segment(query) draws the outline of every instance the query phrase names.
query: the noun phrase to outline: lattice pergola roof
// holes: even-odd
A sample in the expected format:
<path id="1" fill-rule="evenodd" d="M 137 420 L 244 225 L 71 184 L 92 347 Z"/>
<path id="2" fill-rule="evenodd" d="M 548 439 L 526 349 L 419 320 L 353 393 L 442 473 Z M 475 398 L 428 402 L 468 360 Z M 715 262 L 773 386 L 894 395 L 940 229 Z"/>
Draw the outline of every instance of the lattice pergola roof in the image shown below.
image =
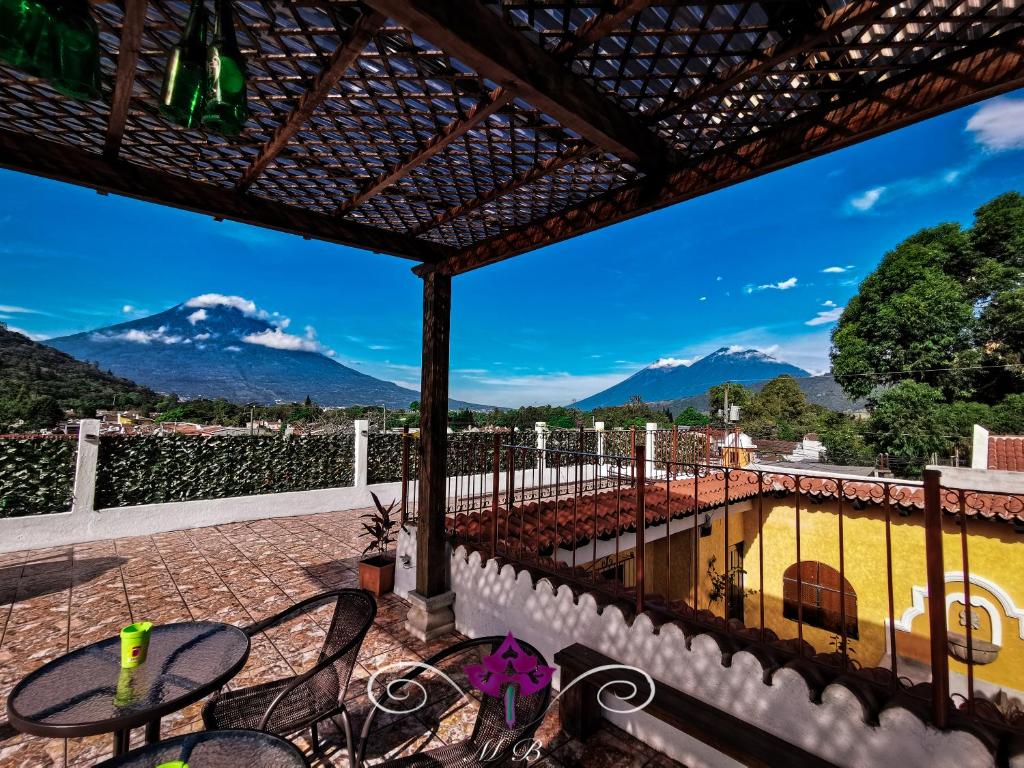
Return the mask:
<path id="1" fill-rule="evenodd" d="M 93 0 L 103 47 L 104 98 L 87 104 L 66 99 L 42 82 L 0 66 L 0 165 L 226 218 L 411 258 L 453 275 L 737 182 L 1024 84 L 1024 0 L 772 0 L 728 2 L 605 0 L 236 0 L 242 47 L 248 59 L 252 116 L 242 136 L 230 138 L 171 125 L 156 110 L 167 51 L 177 40 L 189 8 L 184 0 Z"/>

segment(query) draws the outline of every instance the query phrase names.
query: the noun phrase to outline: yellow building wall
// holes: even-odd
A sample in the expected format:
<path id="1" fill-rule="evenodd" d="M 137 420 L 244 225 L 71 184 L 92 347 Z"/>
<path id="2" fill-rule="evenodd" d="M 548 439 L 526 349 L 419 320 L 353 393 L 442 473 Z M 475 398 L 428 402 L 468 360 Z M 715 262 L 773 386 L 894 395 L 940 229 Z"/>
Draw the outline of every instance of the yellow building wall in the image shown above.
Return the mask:
<path id="1" fill-rule="evenodd" d="M 756 511 L 748 514 L 747 586 L 761 592 L 746 601 L 746 625 L 759 627 L 761 593 L 765 602 L 765 624 L 783 638 L 796 637 L 796 622 L 782 617 L 782 581 L 785 568 L 798 561 L 818 561 L 840 570 L 838 501 L 815 503 L 801 497 L 799 559 L 796 550 L 796 508 L 794 496 L 783 499 L 764 499 L 763 565 L 760 558 Z M 859 512 L 844 502 L 842 525 L 845 577 L 856 593 L 859 639 L 848 641 L 853 657 L 863 666 L 877 666 L 887 654 L 886 620 L 889 616 L 885 512 L 874 504 Z M 972 519 L 968 521 L 968 548 L 970 572 L 998 585 L 1018 607 L 1024 605 L 1024 536 L 1015 533 L 1009 524 Z M 914 604 L 913 589 L 926 587 L 923 511 L 901 518 L 894 509 L 891 519 L 892 578 L 894 613 L 897 623 Z M 974 667 L 975 677 L 998 685 L 1024 691 L 1024 643 L 1018 618 L 1005 615 L 999 599 L 983 587 L 971 584 L 971 598 L 985 597 L 999 612 L 1002 625 L 1002 647 L 995 663 Z M 911 632 L 896 631 L 896 656 L 925 661 L 929 658 L 927 601 L 923 601 L 924 613 L 911 619 Z M 946 573 L 963 571 L 960 528 L 951 516 L 944 517 L 943 548 Z M 836 646 L 836 633 L 804 625 L 804 638 L 822 652 Z M 984 611 L 974 608 L 980 623 L 974 637 L 991 640 L 991 619 Z M 966 632 L 959 622 L 964 605 L 955 603 L 949 609 L 948 625 L 952 631 Z M 946 594 L 963 593 L 963 584 L 959 581 L 946 583 Z M 966 666 L 950 657 L 950 669 L 966 676 Z"/>

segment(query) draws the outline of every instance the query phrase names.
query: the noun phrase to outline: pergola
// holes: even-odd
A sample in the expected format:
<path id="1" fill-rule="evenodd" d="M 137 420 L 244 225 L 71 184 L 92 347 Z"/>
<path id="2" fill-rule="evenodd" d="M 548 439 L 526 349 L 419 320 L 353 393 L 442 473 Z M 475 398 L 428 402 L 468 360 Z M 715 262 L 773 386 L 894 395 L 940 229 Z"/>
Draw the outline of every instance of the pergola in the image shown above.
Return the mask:
<path id="1" fill-rule="evenodd" d="M 236 0 L 240 38 L 248 62 L 251 117 L 242 135 L 230 138 L 169 124 L 156 109 L 168 49 L 176 43 L 189 9 L 184 0 L 91 0 L 101 33 L 104 98 L 86 103 L 66 99 L 42 82 L 0 67 L 0 166 L 113 193 L 412 260 L 424 284 L 418 590 L 409 622 L 423 636 L 443 628 L 450 614 L 444 562 L 445 469 L 451 277 L 748 179 L 1024 85 L 1024 0 L 661 0 Z"/>

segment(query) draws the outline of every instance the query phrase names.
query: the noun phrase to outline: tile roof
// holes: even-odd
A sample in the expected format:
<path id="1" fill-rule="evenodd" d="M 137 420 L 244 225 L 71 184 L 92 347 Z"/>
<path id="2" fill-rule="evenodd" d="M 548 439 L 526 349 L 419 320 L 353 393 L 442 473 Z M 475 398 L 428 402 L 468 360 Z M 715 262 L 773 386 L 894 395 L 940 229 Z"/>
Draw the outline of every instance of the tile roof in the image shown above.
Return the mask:
<path id="1" fill-rule="evenodd" d="M 498 512 L 499 537 L 515 542 L 521 538 L 524 546 L 534 550 L 549 550 L 556 538 L 560 545 L 579 544 L 592 540 L 595 530 L 598 538 L 609 538 L 620 532 L 634 531 L 636 522 L 636 494 L 633 488 L 625 486 L 577 497 L 543 498 L 514 506 L 512 515 Z M 763 492 L 784 497 L 795 493 L 799 481 L 799 492 L 813 500 L 841 497 L 856 510 L 868 505 L 884 506 L 886 497 L 895 511 L 924 510 L 924 492 L 921 483 L 805 476 L 766 472 L 763 476 Z M 693 479 L 650 483 L 645 492 L 647 526 L 660 525 L 668 519 L 681 519 L 699 511 L 715 509 L 724 506 L 726 485 L 723 472 L 712 471 L 711 476 L 698 478 L 695 491 Z M 943 509 L 950 514 L 962 512 L 972 518 L 1024 521 L 1024 496 L 942 489 Z M 449 515 L 449 530 L 454 525 L 457 538 L 487 541 L 492 518 L 488 508 L 480 511 Z M 728 495 L 731 504 L 758 496 L 758 474 L 751 471 L 731 470 Z"/>
<path id="2" fill-rule="evenodd" d="M 1024 436 L 1020 435 L 1010 436 L 990 436 L 988 440 L 988 460 L 987 465 L 988 469 L 1024 472 Z"/>

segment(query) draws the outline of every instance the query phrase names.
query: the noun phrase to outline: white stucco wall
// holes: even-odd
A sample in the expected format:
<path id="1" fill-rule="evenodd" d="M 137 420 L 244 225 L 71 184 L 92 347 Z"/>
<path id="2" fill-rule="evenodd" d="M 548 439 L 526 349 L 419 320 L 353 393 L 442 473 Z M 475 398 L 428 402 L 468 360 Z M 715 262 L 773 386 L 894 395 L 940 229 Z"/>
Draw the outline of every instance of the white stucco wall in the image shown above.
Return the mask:
<path id="1" fill-rule="evenodd" d="M 742 651 L 733 655 L 730 667 L 723 666 L 721 650 L 709 635 L 696 635 L 688 646 L 681 628 L 669 623 L 657 633 L 646 615 L 629 624 L 617 608 L 610 607 L 599 613 L 594 598 L 584 593 L 575 603 L 571 590 L 564 586 L 556 592 L 545 578 L 534 584 L 528 572 L 518 572 L 508 563 L 499 571 L 495 560 L 482 565 L 479 553 L 468 554 L 462 546 L 454 552 L 451 560 L 457 630 L 471 637 L 506 633 L 510 630 L 539 649 L 550 662 L 557 651 L 578 641 L 622 663 L 647 670 L 653 677 L 839 765 L 860 768 L 895 766 L 902 768 L 982 768 L 995 764 L 991 755 L 978 738 L 959 731 L 942 732 L 925 725 L 915 714 L 897 706 L 882 711 L 878 727 L 865 723 L 861 703 L 843 685 L 833 684 L 824 690 L 821 704 L 813 704 L 807 684 L 795 671 L 785 668 L 776 671 L 766 685 L 762 666 L 753 655 Z M 619 723 L 639 738 L 690 766 L 734 766 L 731 760 L 650 718 L 628 715 Z"/>

